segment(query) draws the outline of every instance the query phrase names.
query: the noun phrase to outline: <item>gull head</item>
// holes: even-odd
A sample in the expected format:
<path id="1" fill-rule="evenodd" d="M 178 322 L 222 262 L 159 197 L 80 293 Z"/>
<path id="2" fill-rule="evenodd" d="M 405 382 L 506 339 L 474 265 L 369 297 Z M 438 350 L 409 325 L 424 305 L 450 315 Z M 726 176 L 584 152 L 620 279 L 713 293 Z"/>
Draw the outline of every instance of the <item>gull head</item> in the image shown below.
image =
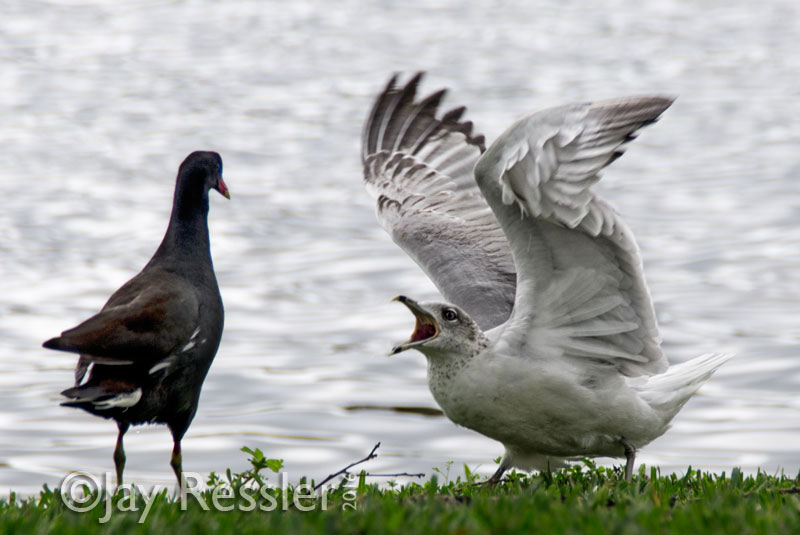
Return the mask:
<path id="1" fill-rule="evenodd" d="M 416 318 L 415 328 L 409 340 L 394 347 L 389 355 L 393 355 L 409 349 L 417 349 L 428 357 L 452 354 L 467 356 L 473 355 L 477 349 L 484 347 L 486 339 L 478 325 L 460 308 L 452 304 L 432 302 L 419 303 L 410 298 L 401 295 L 392 299 L 406 305 Z"/>

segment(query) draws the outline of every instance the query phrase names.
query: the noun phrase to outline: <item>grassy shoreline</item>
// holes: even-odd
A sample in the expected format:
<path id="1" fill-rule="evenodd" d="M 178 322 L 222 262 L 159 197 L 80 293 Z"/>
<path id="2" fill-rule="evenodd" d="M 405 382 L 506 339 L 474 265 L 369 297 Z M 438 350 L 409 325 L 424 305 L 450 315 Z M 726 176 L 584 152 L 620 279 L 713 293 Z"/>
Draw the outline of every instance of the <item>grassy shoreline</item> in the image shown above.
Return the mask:
<path id="1" fill-rule="evenodd" d="M 39 495 L 21 500 L 13 494 L 0 501 L 0 531 L 4 533 L 147 533 L 157 530 L 172 533 L 364 533 L 573 533 L 605 535 L 611 533 L 720 533 L 757 534 L 800 533 L 800 476 L 758 474 L 745 477 L 737 468 L 730 474 L 705 473 L 690 469 L 684 474 L 660 475 L 656 468 L 640 467 L 631 484 L 624 481 L 618 470 L 595 466 L 590 460 L 562 471 L 529 475 L 513 473 L 497 487 L 475 485 L 478 478 L 467 469 L 452 481 L 439 469 L 427 482 L 380 485 L 367 483 L 366 475 L 340 471 L 331 486 L 313 491 L 314 482 L 302 480 L 297 486 L 278 485 L 281 462 L 257 457 L 260 452 L 250 450 L 252 469 L 241 473 L 211 474 L 206 489 L 182 496 L 163 490 L 148 497 L 135 492 L 118 492 L 113 497 L 91 492 L 86 498 L 98 500 L 98 505 L 85 512 L 72 511 L 57 489 L 44 488 Z"/>

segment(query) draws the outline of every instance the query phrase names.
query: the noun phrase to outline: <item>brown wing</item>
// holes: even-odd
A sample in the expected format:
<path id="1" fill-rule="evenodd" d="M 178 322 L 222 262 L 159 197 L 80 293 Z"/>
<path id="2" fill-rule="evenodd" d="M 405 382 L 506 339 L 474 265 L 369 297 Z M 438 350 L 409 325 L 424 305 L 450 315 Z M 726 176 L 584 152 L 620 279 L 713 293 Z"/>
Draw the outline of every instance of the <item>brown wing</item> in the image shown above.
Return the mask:
<path id="1" fill-rule="evenodd" d="M 150 362 L 162 359 L 171 354 L 177 346 L 190 338 L 198 323 L 199 309 L 197 297 L 191 285 L 179 276 L 163 271 L 156 274 L 151 269 L 146 276 L 137 275 L 113 294 L 101 311 L 75 327 L 44 343 L 46 348 L 78 353 L 90 361 L 107 363 Z"/>

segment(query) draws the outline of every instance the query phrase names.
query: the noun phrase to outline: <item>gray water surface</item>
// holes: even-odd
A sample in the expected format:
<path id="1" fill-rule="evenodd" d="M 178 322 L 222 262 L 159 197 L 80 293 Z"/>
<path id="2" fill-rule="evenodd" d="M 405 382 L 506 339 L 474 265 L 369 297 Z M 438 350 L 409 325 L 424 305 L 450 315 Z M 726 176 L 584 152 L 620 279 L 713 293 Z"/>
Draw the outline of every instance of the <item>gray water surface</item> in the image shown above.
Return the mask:
<path id="1" fill-rule="evenodd" d="M 378 440 L 383 444 L 369 470 L 427 472 L 453 461 L 489 474 L 501 445 L 434 415 L 391 410 L 395 407 L 436 408 L 425 382 L 425 359 L 415 351 L 388 359 L 387 350 L 410 334 L 414 321 L 406 309 L 389 301 L 396 293 L 435 300 L 436 289 L 378 226 L 362 184 L 359 157 L 360 129 L 373 98 L 393 71 L 429 70 L 423 91 L 451 87 L 447 104 L 469 106 L 468 116 L 491 141 L 519 115 L 552 105 L 640 93 L 664 93 L 680 97 L 659 122 L 646 130 L 605 176 L 600 189 L 615 204 L 637 236 L 662 329 L 665 352 L 674 363 L 710 351 L 737 353 L 678 415 L 671 430 L 640 452 L 639 461 L 670 471 L 695 468 L 797 473 L 800 468 L 800 184 L 799 4 L 794 0 L 710 2 L 611 0 L 591 9 L 581 2 L 344 1 L 264 2 L 231 1 L 109 2 L 90 0 L 4 3 L 0 10 L 0 180 L 4 198 L 0 219 L 0 491 L 33 492 L 78 468 L 97 474 L 112 470 L 115 424 L 59 405 L 59 391 L 71 385 L 75 356 L 41 349 L 41 342 L 97 312 L 110 294 L 145 264 L 165 232 L 177 165 L 193 149 L 220 151 L 232 200 L 212 196 L 210 219 L 213 257 L 226 308 L 226 329 L 217 358 L 206 381 L 198 414 L 184 441 L 184 469 L 202 473 L 246 468 L 245 444 L 283 460 L 291 481 L 303 475 L 320 478 L 365 455 Z M 142 484 L 171 484 L 169 432 L 163 427 L 138 427 L 127 434 L 127 479 Z"/>

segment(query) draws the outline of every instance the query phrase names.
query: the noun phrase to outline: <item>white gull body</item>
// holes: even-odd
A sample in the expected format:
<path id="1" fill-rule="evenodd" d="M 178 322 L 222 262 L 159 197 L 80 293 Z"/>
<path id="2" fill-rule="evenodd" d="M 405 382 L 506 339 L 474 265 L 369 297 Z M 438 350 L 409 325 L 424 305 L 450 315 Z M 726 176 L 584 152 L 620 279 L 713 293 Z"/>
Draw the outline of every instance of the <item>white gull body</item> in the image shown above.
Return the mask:
<path id="1" fill-rule="evenodd" d="M 627 457 L 626 478 L 630 480 L 636 451 L 665 432 L 681 407 L 729 356 L 709 354 L 671 367 L 661 351 L 657 323 L 634 236 L 613 208 L 592 190 L 601 170 L 619 156 L 638 129 L 655 121 L 672 102 L 670 98 L 647 96 L 557 107 L 530 115 L 514 123 L 485 151 L 482 136 L 472 136 L 472 123 L 460 121 L 464 107 L 436 117 L 444 90 L 416 102 L 420 73 L 399 89 L 394 77 L 376 101 L 364 128 L 362 156 L 367 187 L 377 198 L 377 218 L 394 240 L 421 266 L 441 291 L 448 303 L 418 303 L 404 296 L 397 297 L 413 311 L 418 322 L 410 340 L 394 348 L 394 353 L 415 347 L 427 356 L 429 386 L 434 397 L 450 420 L 504 443 L 506 453 L 492 480 L 497 482 L 507 468 L 538 469 L 562 466 L 565 458 L 580 456 Z"/>

